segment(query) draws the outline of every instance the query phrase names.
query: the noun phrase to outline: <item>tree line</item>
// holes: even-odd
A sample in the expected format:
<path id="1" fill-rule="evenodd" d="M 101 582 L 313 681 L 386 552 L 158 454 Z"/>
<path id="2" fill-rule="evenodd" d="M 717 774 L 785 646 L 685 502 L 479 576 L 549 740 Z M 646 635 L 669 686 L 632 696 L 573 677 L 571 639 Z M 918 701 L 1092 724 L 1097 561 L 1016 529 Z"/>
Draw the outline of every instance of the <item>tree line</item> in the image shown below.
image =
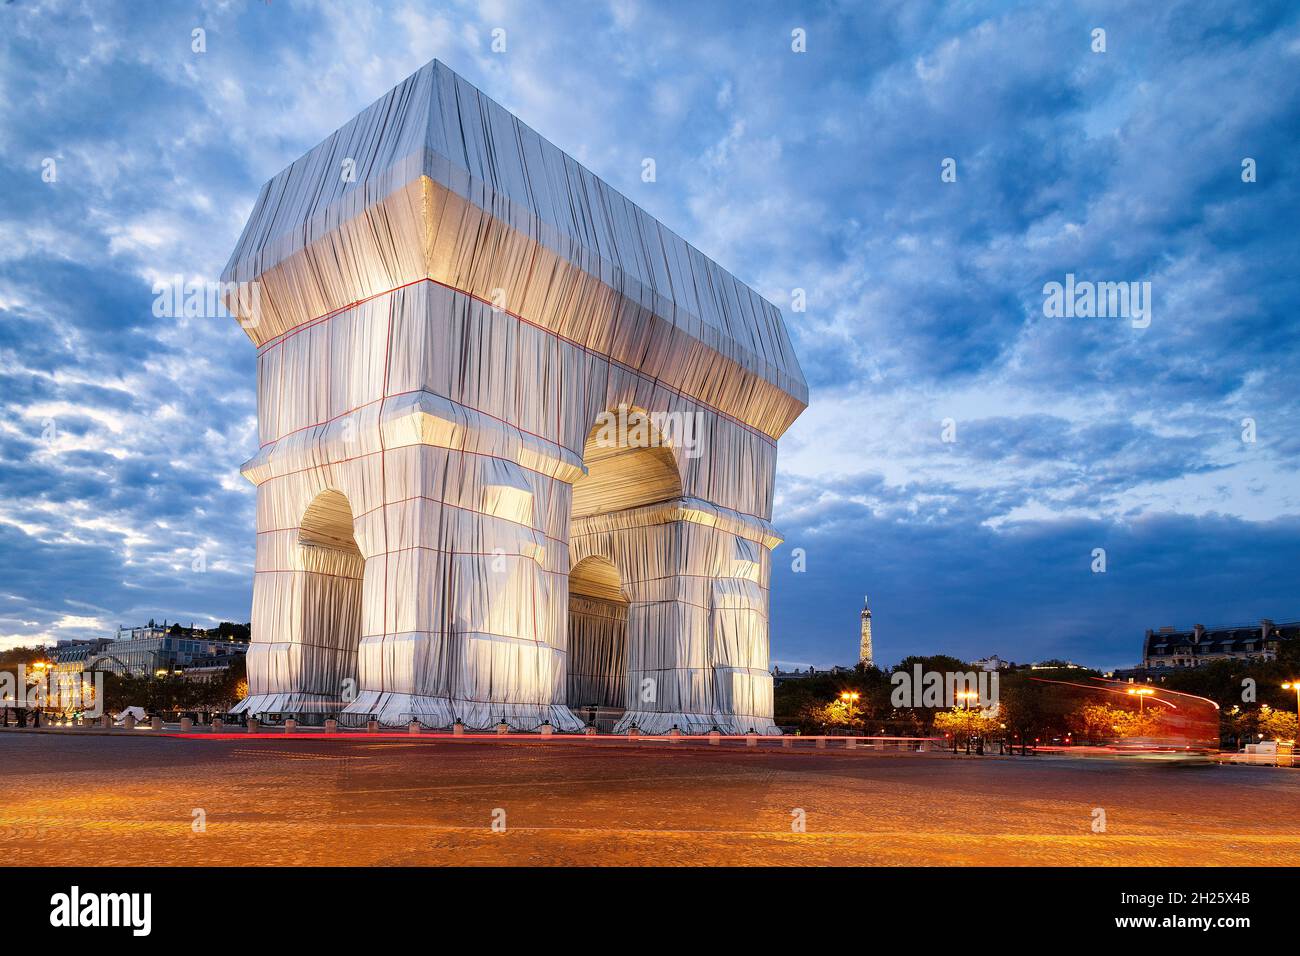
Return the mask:
<path id="1" fill-rule="evenodd" d="M 784 681 L 775 688 L 775 722 L 805 734 L 832 733 L 903 736 L 1003 737 L 1023 741 L 1101 742 L 1126 737 L 1158 737 L 1169 733 L 1192 713 L 1207 720 L 1211 738 L 1217 732 L 1222 747 L 1234 749 L 1260 739 L 1294 740 L 1297 736 L 1296 693 L 1281 686 L 1300 676 L 1300 645 L 1285 643 L 1276 661 L 1226 660 L 1150 674 L 1150 686 L 1158 700 L 1149 705 L 1125 691 L 1145 686 L 1141 680 L 1119 687 L 1103 680 L 1098 670 L 1064 667 L 1016 668 L 999 672 L 998 708 L 989 713 L 976 706 L 938 707 L 898 707 L 894 702 L 892 674 L 919 666 L 926 672 L 969 673 L 972 665 L 947 655 L 909 656 L 890 669 L 859 666 L 851 672 L 815 674 Z M 1179 695 L 1211 700 L 1216 708 Z"/>

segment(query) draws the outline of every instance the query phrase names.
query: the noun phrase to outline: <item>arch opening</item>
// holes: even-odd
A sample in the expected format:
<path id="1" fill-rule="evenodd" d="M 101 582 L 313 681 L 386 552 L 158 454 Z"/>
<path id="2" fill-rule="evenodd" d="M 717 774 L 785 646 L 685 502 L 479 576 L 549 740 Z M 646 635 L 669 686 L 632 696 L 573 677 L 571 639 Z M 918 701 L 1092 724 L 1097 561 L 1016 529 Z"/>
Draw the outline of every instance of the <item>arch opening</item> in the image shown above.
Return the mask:
<path id="1" fill-rule="evenodd" d="M 575 560 L 569 575 L 567 704 L 573 712 L 603 731 L 612 730 L 631 703 L 630 672 L 632 651 L 629 645 L 629 594 L 618 562 L 645 562 L 612 538 L 598 545 L 610 532 L 599 529 L 601 516 L 681 498 L 682 484 L 675 453 L 654 421 L 643 410 L 622 406 L 599 416 L 584 445 L 584 464 L 588 473 L 573 484 L 571 518 L 571 554 Z"/>
<path id="2" fill-rule="evenodd" d="M 353 518 L 348 500 L 341 492 L 330 490 L 321 493 L 313 500 L 304 513 L 299 530 L 299 543 L 306 547 L 331 549 L 360 558 L 361 554 L 355 540 Z"/>
<path id="3" fill-rule="evenodd" d="M 617 569 L 607 558 L 590 556 L 577 564 L 570 572 L 567 696 L 569 706 L 579 717 L 607 731 L 622 714 L 626 705 L 627 683 L 627 627 L 628 601 L 623 593 Z"/>
<path id="4" fill-rule="evenodd" d="M 572 515 L 574 520 L 674 499 L 682 496 L 682 485 L 676 458 L 670 444 L 649 415 L 643 411 L 624 407 L 604 413 L 589 433 L 584 448 L 583 461 L 589 472 L 574 484 Z"/>
<path id="5" fill-rule="evenodd" d="M 298 712 L 310 723 L 319 723 L 328 714 L 343 710 L 349 680 L 355 688 L 362 619 L 363 581 L 365 563 L 355 538 L 353 513 L 347 498 L 339 491 L 327 490 L 316 496 L 305 511 L 299 525 L 298 546 L 302 577 L 301 598 L 302 654 L 311 656 L 310 666 L 306 658 L 297 664 L 315 677 L 316 686 L 305 687 L 302 701 L 289 701 L 287 709 Z"/>

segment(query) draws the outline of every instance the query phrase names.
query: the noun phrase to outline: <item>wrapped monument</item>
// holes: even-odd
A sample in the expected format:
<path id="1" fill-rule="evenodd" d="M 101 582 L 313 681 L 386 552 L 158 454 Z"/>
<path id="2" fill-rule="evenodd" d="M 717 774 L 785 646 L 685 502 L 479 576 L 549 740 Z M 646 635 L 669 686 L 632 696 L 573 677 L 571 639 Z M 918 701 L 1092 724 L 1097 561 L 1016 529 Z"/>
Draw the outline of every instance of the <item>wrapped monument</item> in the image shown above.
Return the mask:
<path id="1" fill-rule="evenodd" d="M 257 349 L 259 450 L 242 471 L 257 488 L 257 538 L 248 697 L 239 707 L 250 712 L 374 714 L 385 725 L 488 727 L 503 719 L 518 729 L 578 730 L 593 707 L 645 732 L 774 732 L 768 653 L 769 560 L 780 538 L 770 523 L 777 440 L 806 406 L 807 390 L 779 310 L 437 61 L 418 71 L 264 186 L 223 277 L 229 302 Z"/>

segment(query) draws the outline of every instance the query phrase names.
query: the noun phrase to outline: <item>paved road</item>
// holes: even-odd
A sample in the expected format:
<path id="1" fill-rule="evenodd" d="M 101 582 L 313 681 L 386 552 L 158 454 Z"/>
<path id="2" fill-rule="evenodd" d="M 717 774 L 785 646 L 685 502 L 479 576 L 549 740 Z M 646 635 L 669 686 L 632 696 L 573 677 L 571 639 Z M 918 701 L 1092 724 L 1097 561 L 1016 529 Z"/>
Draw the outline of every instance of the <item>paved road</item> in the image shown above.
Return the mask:
<path id="1" fill-rule="evenodd" d="M 1045 758 L 996 759 L 907 754 L 767 751 L 642 743 L 513 742 L 318 740 L 218 740 L 60 735 L 0 731 L 0 852 L 7 865 L 182 865 L 777 864 L 1282 865 L 1300 861 L 1300 771 L 1255 767 L 1176 768 Z M 806 814 L 806 833 L 791 830 L 796 807 Z M 1093 832 L 1096 807 L 1105 812 L 1105 832 Z M 494 811 L 504 811 L 505 832 L 493 832 Z M 194 832 L 195 810 L 202 810 L 207 832 Z"/>

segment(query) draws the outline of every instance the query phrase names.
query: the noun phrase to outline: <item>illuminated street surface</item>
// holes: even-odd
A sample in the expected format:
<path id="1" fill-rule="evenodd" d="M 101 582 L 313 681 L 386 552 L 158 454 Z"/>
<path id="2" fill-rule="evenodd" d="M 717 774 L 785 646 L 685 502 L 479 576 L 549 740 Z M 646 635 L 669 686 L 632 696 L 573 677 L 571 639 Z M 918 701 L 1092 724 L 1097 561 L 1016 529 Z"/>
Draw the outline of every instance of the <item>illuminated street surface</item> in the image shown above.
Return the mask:
<path id="1" fill-rule="evenodd" d="M 0 849 L 9 865 L 618 865 L 909 865 L 1284 865 L 1300 859 L 1300 771 L 1257 767 L 1181 768 L 1041 757 L 1006 759 L 894 753 L 760 750 L 679 744 L 548 741 L 205 740 L 0 732 Z M 793 809 L 806 810 L 807 833 L 791 832 Z M 1106 833 L 1093 833 L 1094 807 L 1105 810 Z M 493 811 L 505 810 L 506 832 L 491 831 Z M 206 815 L 206 833 L 192 830 L 196 808 Z"/>

